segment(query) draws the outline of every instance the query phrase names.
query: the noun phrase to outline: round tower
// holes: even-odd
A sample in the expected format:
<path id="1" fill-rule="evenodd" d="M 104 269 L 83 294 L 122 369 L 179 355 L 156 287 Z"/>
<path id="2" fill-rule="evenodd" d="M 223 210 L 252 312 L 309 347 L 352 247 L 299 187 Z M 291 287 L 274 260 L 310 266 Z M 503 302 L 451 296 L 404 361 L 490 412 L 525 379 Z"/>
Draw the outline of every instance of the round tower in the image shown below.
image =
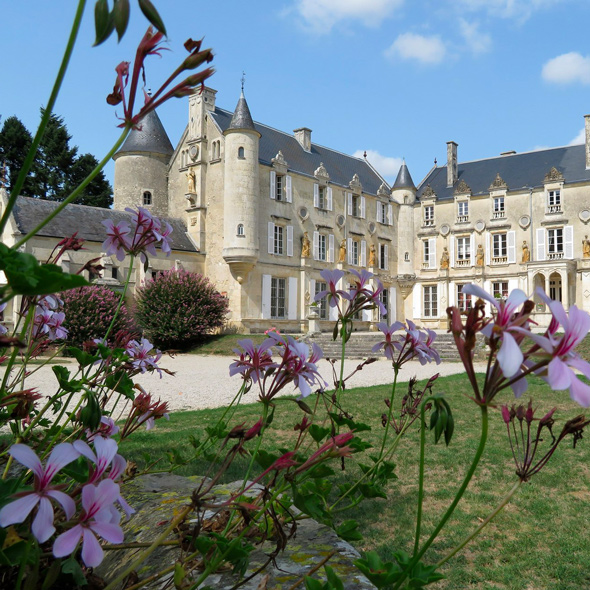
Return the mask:
<path id="1" fill-rule="evenodd" d="M 417 191 L 404 159 L 392 188 L 391 195 L 395 202 L 399 204 L 398 229 L 398 275 L 410 275 L 415 274 L 414 255 L 414 243 L 415 239 L 414 224 L 414 206 Z"/>
<path id="2" fill-rule="evenodd" d="M 258 161 L 260 133 L 256 130 L 245 98 L 242 92 L 229 126 L 225 131 L 224 208 L 224 230 L 223 257 L 230 267 L 233 276 L 241 283 L 259 258 L 259 166 Z"/>
<path id="3" fill-rule="evenodd" d="M 132 129 L 121 148 L 113 157 L 115 164 L 114 189 L 114 209 L 120 209 L 141 206 L 158 216 L 165 216 L 169 215 L 168 206 L 168 165 L 174 150 L 166 132 L 156 112 L 151 110 L 140 122 L 140 129 Z"/>

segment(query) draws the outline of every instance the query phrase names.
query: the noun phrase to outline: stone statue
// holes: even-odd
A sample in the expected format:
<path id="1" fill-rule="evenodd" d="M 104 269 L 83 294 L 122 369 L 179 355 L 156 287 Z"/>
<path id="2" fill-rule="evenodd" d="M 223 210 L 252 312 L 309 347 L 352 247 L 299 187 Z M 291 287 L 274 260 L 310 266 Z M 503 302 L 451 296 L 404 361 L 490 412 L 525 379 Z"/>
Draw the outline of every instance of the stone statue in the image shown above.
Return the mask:
<path id="1" fill-rule="evenodd" d="M 522 263 L 525 263 L 530 262 L 530 250 L 529 248 L 526 240 L 524 240 L 522 246 Z"/>
<path id="2" fill-rule="evenodd" d="M 368 266 L 371 267 L 375 267 L 376 265 L 376 249 L 375 245 L 371 244 L 369 251 L 369 257 Z"/>
<path id="3" fill-rule="evenodd" d="M 484 265 L 484 252 L 483 247 L 480 243 L 477 247 L 476 256 L 476 266 L 483 267 Z"/>
<path id="4" fill-rule="evenodd" d="M 343 264 L 346 260 L 346 239 L 343 239 L 340 244 L 339 251 L 339 255 L 338 262 Z"/>
<path id="5" fill-rule="evenodd" d="M 189 170 L 186 174 L 187 179 L 188 183 L 188 193 L 196 193 L 196 176 L 194 171 L 193 170 Z"/>
<path id="6" fill-rule="evenodd" d="M 447 247 L 444 247 L 440 262 L 440 268 L 443 269 L 449 269 L 450 260 L 448 251 Z"/>
<path id="7" fill-rule="evenodd" d="M 310 240 L 308 234 L 308 232 L 304 232 L 302 239 L 302 246 L 301 257 L 304 258 L 309 258 L 311 253 Z"/>
<path id="8" fill-rule="evenodd" d="M 590 240 L 588 239 L 588 235 L 585 235 L 585 239 L 582 242 L 583 259 L 584 258 L 590 258 Z"/>

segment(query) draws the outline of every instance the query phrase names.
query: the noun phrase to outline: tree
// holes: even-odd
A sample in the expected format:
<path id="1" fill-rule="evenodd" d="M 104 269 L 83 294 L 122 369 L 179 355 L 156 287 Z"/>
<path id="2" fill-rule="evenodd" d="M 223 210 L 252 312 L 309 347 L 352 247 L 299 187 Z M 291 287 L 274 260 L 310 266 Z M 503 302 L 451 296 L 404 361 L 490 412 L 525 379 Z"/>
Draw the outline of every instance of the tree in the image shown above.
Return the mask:
<path id="1" fill-rule="evenodd" d="M 19 171 L 22 167 L 27 153 L 32 143 L 32 136 L 21 121 L 16 116 L 12 116 L 5 119 L 0 134 L 0 166 L 6 165 L 8 173 L 8 187 L 11 191 L 16 179 Z M 32 177 L 29 175 L 20 193 L 25 196 L 35 196 L 35 189 Z"/>
<path id="2" fill-rule="evenodd" d="M 109 208 L 113 202 L 113 190 L 102 170 L 83 191 L 81 195 L 74 201 L 78 204 L 87 205 L 98 207 Z M 68 194 L 81 183 L 98 164 L 98 160 L 90 153 L 86 153 L 77 158 L 72 167 L 68 183 Z"/>

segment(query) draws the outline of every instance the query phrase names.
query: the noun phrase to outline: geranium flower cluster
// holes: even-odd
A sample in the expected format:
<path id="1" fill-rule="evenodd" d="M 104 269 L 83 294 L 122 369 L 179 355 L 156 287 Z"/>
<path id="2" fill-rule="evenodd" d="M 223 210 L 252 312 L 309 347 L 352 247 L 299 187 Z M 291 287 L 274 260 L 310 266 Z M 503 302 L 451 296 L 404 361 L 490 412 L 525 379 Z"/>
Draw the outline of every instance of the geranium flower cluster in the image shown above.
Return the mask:
<path id="1" fill-rule="evenodd" d="M 390 326 L 383 322 L 376 325 L 385 336 L 385 340 L 374 345 L 371 352 L 376 352 L 383 350 L 385 355 L 398 369 L 406 362 L 413 359 L 417 359 L 423 365 L 434 360 L 437 364 L 441 363 L 439 354 L 433 346 L 436 335 L 434 331 L 428 329 L 422 331 L 410 320 L 406 320 L 406 324 L 396 321 Z M 398 330 L 403 330 L 406 332 L 399 338 L 395 338 L 394 335 Z"/>
<path id="2" fill-rule="evenodd" d="M 133 230 L 126 221 L 115 222 L 109 219 L 102 222 L 106 227 L 107 237 L 103 244 L 104 251 L 109 255 L 115 255 L 119 261 L 123 261 L 126 255 L 139 256 L 141 261 L 145 263 L 147 259 L 146 252 L 156 257 L 155 245 L 159 243 L 163 252 L 169 257 L 171 250 L 169 237 L 173 230 L 168 222 L 160 220 L 142 207 L 138 207 L 137 211 L 130 208 L 124 209 L 132 215 Z"/>
<path id="3" fill-rule="evenodd" d="M 84 441 L 78 440 L 73 443 L 61 443 L 55 446 L 44 466 L 34 450 L 24 444 L 15 444 L 8 451 L 14 459 L 32 471 L 34 477 L 33 490 L 17 493 L 17 499 L 4 506 L 0 512 L 0 526 L 4 527 L 25 522 L 35 510 L 31 528 L 32 534 L 39 543 L 46 543 L 56 532 L 56 525 L 61 531 L 54 540 L 53 553 L 56 558 L 64 557 L 77 551 L 78 545 L 82 542 L 81 557 L 87 567 L 96 567 L 102 562 L 104 554 L 99 542 L 99 537 L 111 543 L 122 543 L 124 535 L 120 525 L 121 515 L 115 504 L 119 504 L 129 517 L 134 511 L 121 496 L 119 486 L 116 482 L 126 470 L 127 461 L 117 453 L 118 445 L 113 439 L 95 435 L 92 442 L 94 450 Z M 52 482 L 64 467 L 77 460 L 81 456 L 87 457 L 90 465 L 88 481 L 66 493 L 67 484 Z M 58 509 L 57 518 L 54 509 L 54 504 Z"/>
<path id="4" fill-rule="evenodd" d="M 145 425 L 146 430 L 150 430 L 154 427 L 154 423 L 156 419 L 164 418 L 169 421 L 168 407 L 168 403 L 160 400 L 153 401 L 151 394 L 145 392 L 142 387 L 136 384 L 135 386 L 141 393 L 134 398 L 131 411 L 125 423 L 120 432 L 121 441 L 128 436 L 142 425 Z"/>
<path id="5" fill-rule="evenodd" d="M 311 349 L 303 342 L 298 342 L 289 336 L 285 337 L 277 333 L 269 332 L 269 338 L 258 347 L 249 339 L 239 340 L 238 345 L 242 348 L 233 350 L 240 357 L 230 365 L 230 376 L 241 374 L 244 380 L 258 384 L 261 400 L 269 401 L 292 382 L 301 393 L 301 398 L 310 395 L 313 386 L 323 390 L 327 385 L 318 372 L 317 363 L 322 357 L 322 352 L 319 346 L 313 342 Z M 272 356 L 272 347 L 275 347 L 280 359 L 275 363 Z"/>
<path id="6" fill-rule="evenodd" d="M 62 311 L 63 303 L 58 297 L 47 295 L 38 300 L 35 312 L 33 335 L 34 339 L 44 338 L 50 341 L 67 338 L 68 331 L 63 325 L 65 318 L 65 313 Z"/>
<path id="7" fill-rule="evenodd" d="M 136 340 L 130 340 L 126 346 L 126 352 L 129 357 L 133 369 L 139 372 L 144 373 L 149 370 L 158 372 L 162 379 L 162 370 L 157 364 L 160 360 L 162 356 L 162 352 L 158 349 L 154 347 L 152 343 L 146 338 L 142 338 L 140 342 Z"/>

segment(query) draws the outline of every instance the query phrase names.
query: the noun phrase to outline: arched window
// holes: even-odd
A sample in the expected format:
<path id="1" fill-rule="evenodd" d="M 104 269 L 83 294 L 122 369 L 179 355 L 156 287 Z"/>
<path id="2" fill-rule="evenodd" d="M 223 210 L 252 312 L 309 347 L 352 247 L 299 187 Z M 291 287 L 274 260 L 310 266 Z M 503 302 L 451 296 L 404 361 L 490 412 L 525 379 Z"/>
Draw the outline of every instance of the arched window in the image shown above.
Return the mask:
<path id="1" fill-rule="evenodd" d="M 244 147 L 241 147 L 241 145 L 238 149 L 238 158 L 241 159 L 245 159 L 244 151 Z"/>
<path id="2" fill-rule="evenodd" d="M 243 224 L 238 224 L 237 229 L 237 235 L 242 237 L 245 235 L 244 226 Z"/>
<path id="3" fill-rule="evenodd" d="M 144 191 L 143 194 L 143 205 L 152 205 L 152 193 L 149 191 Z"/>
<path id="4" fill-rule="evenodd" d="M 409 252 L 405 252 L 404 259 L 405 262 L 409 262 L 410 261 Z"/>

